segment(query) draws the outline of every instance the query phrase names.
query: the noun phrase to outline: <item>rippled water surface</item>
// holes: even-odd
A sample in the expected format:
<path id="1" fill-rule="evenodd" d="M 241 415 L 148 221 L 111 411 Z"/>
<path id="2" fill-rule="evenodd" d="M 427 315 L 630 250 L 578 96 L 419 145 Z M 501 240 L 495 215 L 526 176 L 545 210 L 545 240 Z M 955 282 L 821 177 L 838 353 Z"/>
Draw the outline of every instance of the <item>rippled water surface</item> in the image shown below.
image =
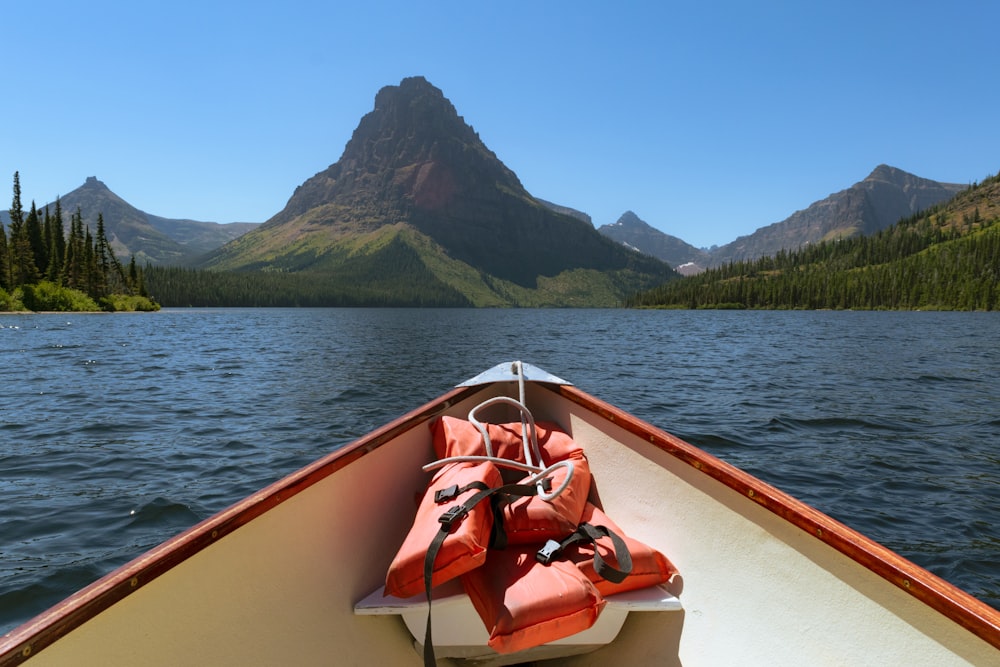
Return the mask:
<path id="1" fill-rule="evenodd" d="M 331 450 L 438 395 L 457 383 L 500 361 L 521 358 L 690 441 L 832 515 L 999 608 L 1000 602 L 1000 315 L 967 313 L 723 312 L 580 310 L 194 310 L 129 315 L 4 315 L 0 326 L 0 633 L 8 630 L 161 541 Z"/>

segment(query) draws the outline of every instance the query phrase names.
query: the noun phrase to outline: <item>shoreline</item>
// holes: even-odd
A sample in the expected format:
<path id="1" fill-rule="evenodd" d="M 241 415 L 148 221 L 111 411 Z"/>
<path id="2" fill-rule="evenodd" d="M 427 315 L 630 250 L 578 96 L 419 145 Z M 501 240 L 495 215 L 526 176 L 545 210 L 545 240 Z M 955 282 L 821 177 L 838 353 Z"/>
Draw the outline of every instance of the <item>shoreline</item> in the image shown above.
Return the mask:
<path id="1" fill-rule="evenodd" d="M 53 314 L 103 314 L 110 315 L 117 314 L 140 313 L 151 313 L 159 311 L 147 311 L 131 310 L 119 311 L 89 310 L 87 311 L 0 311 L 0 316 L 5 315 L 38 315 L 42 314 L 46 315 Z"/>

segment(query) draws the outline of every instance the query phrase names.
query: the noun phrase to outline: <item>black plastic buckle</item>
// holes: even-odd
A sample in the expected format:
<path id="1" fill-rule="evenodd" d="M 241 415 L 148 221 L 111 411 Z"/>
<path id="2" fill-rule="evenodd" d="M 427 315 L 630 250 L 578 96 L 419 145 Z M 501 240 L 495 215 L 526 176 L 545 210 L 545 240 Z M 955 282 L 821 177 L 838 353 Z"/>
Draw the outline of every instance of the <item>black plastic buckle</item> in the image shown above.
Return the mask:
<path id="1" fill-rule="evenodd" d="M 544 565 L 549 565 L 562 549 L 561 543 L 550 539 L 546 543 L 536 554 L 536 560 Z"/>
<path id="2" fill-rule="evenodd" d="M 439 504 L 456 498 L 459 494 L 459 487 L 456 483 L 446 488 L 437 490 L 435 494 L 435 503 Z"/>
<path id="3" fill-rule="evenodd" d="M 439 522 L 449 527 L 453 522 L 462 518 L 468 513 L 468 509 L 461 505 L 455 505 L 450 508 L 439 517 Z"/>

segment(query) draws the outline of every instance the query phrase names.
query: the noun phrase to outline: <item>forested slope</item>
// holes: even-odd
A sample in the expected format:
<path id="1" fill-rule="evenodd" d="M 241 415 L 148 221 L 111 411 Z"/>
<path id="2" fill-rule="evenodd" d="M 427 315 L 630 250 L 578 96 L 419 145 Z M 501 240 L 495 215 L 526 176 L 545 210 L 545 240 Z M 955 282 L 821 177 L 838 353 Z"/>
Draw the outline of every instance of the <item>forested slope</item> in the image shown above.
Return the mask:
<path id="1" fill-rule="evenodd" d="M 776 256 L 729 264 L 692 277 L 676 280 L 632 298 L 628 304 L 635 307 L 740 308 L 996 310 L 1000 303 L 1000 174 L 959 193 L 955 198 L 873 235 L 820 243 L 792 252 L 780 252 Z"/>

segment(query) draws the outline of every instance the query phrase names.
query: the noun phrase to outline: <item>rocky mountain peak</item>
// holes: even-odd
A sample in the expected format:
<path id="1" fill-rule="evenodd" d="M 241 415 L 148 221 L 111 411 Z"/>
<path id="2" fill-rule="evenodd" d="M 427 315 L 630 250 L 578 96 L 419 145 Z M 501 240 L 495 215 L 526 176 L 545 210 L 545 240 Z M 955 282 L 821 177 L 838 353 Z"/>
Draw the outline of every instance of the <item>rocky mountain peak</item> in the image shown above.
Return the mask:
<path id="1" fill-rule="evenodd" d="M 399 85 L 384 86 L 376 95 L 374 109 L 361 119 L 339 161 L 299 186 L 283 211 L 267 224 L 281 224 L 323 204 L 336 200 L 357 210 L 376 207 L 382 220 L 389 202 L 401 218 L 409 207 L 436 210 L 448 205 L 459 192 L 468 193 L 478 188 L 500 186 L 529 197 L 516 176 L 484 144 L 441 91 L 421 76 L 404 78 Z"/>
<path id="2" fill-rule="evenodd" d="M 690 245 L 678 238 L 665 233 L 653 227 L 629 209 L 620 216 L 616 223 L 601 226 L 598 230 L 601 234 L 628 247 L 656 258 L 667 263 L 676 269 L 682 266 L 694 267 L 688 272 L 698 272 L 707 264 L 708 256 L 705 252 Z"/>
<path id="3" fill-rule="evenodd" d="M 902 188 L 929 187 L 933 188 L 942 185 L 934 181 L 929 180 L 888 165 L 880 164 L 857 186 L 870 187 L 880 183 Z"/>
<path id="4" fill-rule="evenodd" d="M 615 224 L 616 226 L 628 228 L 640 228 L 649 227 L 649 225 L 638 217 L 633 211 L 628 210 L 619 217 Z"/>
<path id="5" fill-rule="evenodd" d="M 864 180 L 894 181 L 904 176 L 910 176 L 906 172 L 891 166 L 884 164 L 879 164 Z"/>
<path id="6" fill-rule="evenodd" d="M 454 116 L 458 116 L 453 106 L 440 89 L 429 82 L 423 76 L 415 76 L 402 79 L 399 85 L 386 85 L 375 94 L 374 111 L 385 113 L 393 111 L 399 111 L 409 108 L 444 108 Z"/>
<path id="7" fill-rule="evenodd" d="M 111 195 L 117 197 L 104 182 L 100 181 L 96 176 L 89 176 L 86 179 L 84 184 L 78 188 L 78 192 L 94 195 Z"/>
<path id="8" fill-rule="evenodd" d="M 363 117 L 346 149 L 342 160 L 362 160 L 366 167 L 406 164 L 419 160 L 433 159 L 435 150 L 440 150 L 442 143 L 476 143 L 479 137 L 464 121 L 440 90 L 421 77 L 405 78 L 398 86 L 385 86 L 376 94 L 374 110 Z"/>

